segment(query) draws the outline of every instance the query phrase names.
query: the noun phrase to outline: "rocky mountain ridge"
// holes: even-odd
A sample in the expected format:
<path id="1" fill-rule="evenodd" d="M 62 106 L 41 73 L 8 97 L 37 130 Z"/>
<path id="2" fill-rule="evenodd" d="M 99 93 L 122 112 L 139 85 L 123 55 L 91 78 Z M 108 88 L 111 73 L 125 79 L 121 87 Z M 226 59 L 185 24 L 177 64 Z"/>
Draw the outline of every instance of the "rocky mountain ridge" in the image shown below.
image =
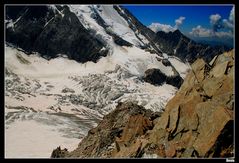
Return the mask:
<path id="1" fill-rule="evenodd" d="M 71 59 L 81 62 L 92 61 L 96 62 L 101 56 L 106 56 L 108 52 L 103 43 L 101 42 L 91 35 L 89 33 L 83 26 L 80 22 L 76 15 L 71 12 L 67 6 L 57 8 L 54 10 L 47 6 L 28 6 L 20 10 L 20 17 L 15 21 L 13 25 L 6 29 L 6 41 L 18 46 L 26 51 L 30 52 L 34 51 L 38 52 L 48 59 L 57 57 L 57 54 L 65 54 Z M 11 10 L 16 10 L 10 6 L 8 10 L 11 14 Z"/>
<path id="2" fill-rule="evenodd" d="M 228 51 L 231 49 L 225 46 L 217 46 L 213 47 L 205 44 L 198 43 L 189 38 L 182 34 L 179 30 L 175 30 L 175 31 L 167 33 L 160 31 L 156 33 L 156 36 L 154 40 L 162 51 L 170 55 L 172 55 L 176 56 L 182 60 L 185 61 L 192 63 L 198 58 L 202 58 L 207 62 L 208 62 L 213 59 L 213 57 L 224 52 L 224 51 Z"/>

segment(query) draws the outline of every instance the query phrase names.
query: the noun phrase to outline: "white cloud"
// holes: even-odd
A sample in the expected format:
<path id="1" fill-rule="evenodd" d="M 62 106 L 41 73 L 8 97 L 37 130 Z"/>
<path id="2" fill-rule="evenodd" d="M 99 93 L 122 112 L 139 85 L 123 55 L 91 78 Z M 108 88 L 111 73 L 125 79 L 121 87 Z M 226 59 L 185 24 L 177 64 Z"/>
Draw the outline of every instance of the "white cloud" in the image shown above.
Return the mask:
<path id="1" fill-rule="evenodd" d="M 234 5 L 230 13 L 229 20 L 229 21 L 234 22 L 235 14 L 235 8 Z"/>
<path id="2" fill-rule="evenodd" d="M 202 26 L 198 25 L 197 27 L 191 29 L 193 30 L 189 33 L 189 34 L 195 37 L 217 37 L 222 38 L 229 37 L 233 37 L 233 34 L 231 32 L 227 32 L 219 31 L 221 32 L 216 32 L 211 29 L 203 28 Z"/>
<path id="3" fill-rule="evenodd" d="M 210 22 L 212 26 L 213 31 L 216 32 L 219 30 L 224 28 L 224 25 L 222 21 L 222 17 L 218 14 L 213 14 L 215 15 L 210 15 L 209 20 L 210 18 Z"/>
<path id="4" fill-rule="evenodd" d="M 170 25 L 157 23 L 152 23 L 152 24 L 148 26 L 151 30 L 155 32 L 155 33 L 159 31 L 162 31 L 167 33 L 171 31 L 172 32 L 176 30 L 175 28 Z"/>
<path id="5" fill-rule="evenodd" d="M 180 25 L 182 25 L 184 20 L 187 18 L 180 16 L 179 18 L 175 20 L 175 28 L 177 28 L 178 29 Z"/>
<path id="6" fill-rule="evenodd" d="M 234 23 L 234 7 L 233 7 L 228 18 L 229 19 L 222 19 L 221 15 L 217 14 L 214 14 L 209 16 L 210 22 L 211 26 L 212 24 L 212 29 L 203 28 L 203 27 L 199 25 L 196 27 L 192 28 L 192 30 L 189 34 L 195 37 L 210 37 L 227 38 L 231 38 L 233 37 Z M 225 31 L 219 31 L 221 29 L 225 29 L 223 30 Z M 229 30 L 227 31 L 226 32 L 225 30 Z"/>
<path id="7" fill-rule="evenodd" d="M 227 37 L 228 39 L 229 37 L 232 38 L 233 36 L 234 35 L 230 32 L 226 32 L 220 31 L 222 32 L 215 32 L 215 34 L 214 34 L 216 37 L 223 38 Z"/>
<path id="8" fill-rule="evenodd" d="M 193 28 L 192 29 L 192 30 L 189 34 L 195 37 L 208 37 L 212 35 L 211 33 L 212 31 L 208 29 L 204 28 L 199 25 L 197 27 Z"/>
<path id="9" fill-rule="evenodd" d="M 235 11 L 234 7 L 233 7 L 230 13 L 228 20 L 227 19 L 223 19 L 223 23 L 224 27 L 229 29 L 229 30 L 233 31 L 234 27 L 234 21 L 235 17 L 234 13 L 235 15 Z"/>
<path id="10" fill-rule="evenodd" d="M 218 14 L 213 14 L 215 15 L 210 15 L 209 19 L 210 17 L 210 23 L 214 25 L 214 24 L 218 23 L 219 20 L 220 22 L 221 16 Z"/>
<path id="11" fill-rule="evenodd" d="M 167 33 L 171 31 L 172 32 L 178 29 L 180 25 L 182 25 L 184 20 L 186 19 L 185 17 L 181 16 L 179 18 L 175 20 L 175 25 L 173 28 L 171 25 L 158 23 L 152 23 L 152 24 L 148 26 L 151 30 L 155 32 L 162 31 L 166 32 Z"/>
<path id="12" fill-rule="evenodd" d="M 223 19 L 223 24 L 225 28 L 229 28 L 227 29 L 233 30 L 234 26 L 234 24 L 230 21 L 226 20 L 228 19 Z"/>

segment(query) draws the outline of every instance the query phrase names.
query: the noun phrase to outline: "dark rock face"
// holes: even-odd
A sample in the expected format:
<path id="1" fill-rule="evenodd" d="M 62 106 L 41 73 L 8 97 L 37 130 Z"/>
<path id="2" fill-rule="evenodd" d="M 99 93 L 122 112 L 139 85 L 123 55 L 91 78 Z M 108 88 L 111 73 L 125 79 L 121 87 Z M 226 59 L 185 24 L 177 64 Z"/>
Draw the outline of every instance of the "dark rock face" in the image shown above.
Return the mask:
<path id="1" fill-rule="evenodd" d="M 171 64 L 168 59 L 162 59 L 162 64 L 165 66 L 171 66 Z"/>
<path id="2" fill-rule="evenodd" d="M 61 148 L 60 146 L 55 149 L 53 151 L 51 155 L 51 158 L 61 158 L 65 157 L 66 154 L 69 153 L 67 149 L 66 148 L 62 149 Z"/>
<path id="3" fill-rule="evenodd" d="M 145 75 L 143 79 L 147 82 L 152 84 L 155 85 L 163 85 L 161 84 L 166 83 L 174 86 L 178 88 L 180 88 L 180 87 L 183 82 L 183 80 L 177 72 L 176 75 L 171 76 L 167 76 L 158 69 L 149 69 L 145 71 Z"/>
<path id="4" fill-rule="evenodd" d="M 23 9 L 27 7 L 25 6 L 12 6 L 10 7 L 6 6 L 5 10 L 6 8 L 6 19 L 10 19 L 15 20 L 20 16 L 21 12 L 21 11 L 25 11 Z"/>
<path id="5" fill-rule="evenodd" d="M 145 71 L 144 81 L 145 79 L 145 81 L 154 85 L 162 85 L 165 81 L 166 83 L 166 79 L 168 77 L 164 74 L 158 69 L 149 69 Z"/>
<path id="6" fill-rule="evenodd" d="M 156 37 L 154 37 L 154 41 L 162 50 L 164 52 L 170 55 L 174 55 L 178 57 L 182 60 L 185 61 L 189 61 L 190 63 L 194 62 L 197 58 L 202 58 L 207 62 L 208 62 L 216 55 L 218 55 L 224 52 L 229 50 L 229 48 L 224 46 L 220 46 L 212 47 L 208 45 L 201 44 L 194 41 L 185 36 L 178 30 L 175 30 L 177 31 L 167 33 L 160 31 L 156 33 Z M 176 52 L 174 54 L 174 50 L 175 48 Z"/>
<path id="7" fill-rule="evenodd" d="M 114 42 L 118 45 L 122 46 L 126 46 L 131 47 L 132 45 L 132 44 L 118 36 L 119 35 L 113 34 L 112 35 L 112 36 L 114 40 Z"/>
<path id="8" fill-rule="evenodd" d="M 49 16 L 46 16 L 47 10 L 48 10 L 46 6 L 33 6 L 29 8 L 29 7 L 18 8 L 18 10 L 14 11 L 15 7 L 13 9 L 11 5 L 6 7 L 7 13 L 9 18 L 15 20 L 20 17 L 22 17 L 15 23 L 14 28 L 7 28 L 6 31 L 6 41 L 14 44 L 27 51 L 33 50 L 34 43 L 38 36 L 40 34 L 44 27 L 44 25 L 50 18 L 54 16 L 54 15 L 53 11 L 49 10 L 48 15 Z"/>
<path id="9" fill-rule="evenodd" d="M 176 75 L 167 77 L 166 79 L 166 83 L 176 87 L 179 89 L 183 82 L 183 80 L 180 76 L 179 74 Z"/>
<path id="10" fill-rule="evenodd" d="M 84 62 L 91 61 L 95 62 L 102 56 L 107 56 L 108 50 L 104 46 L 102 42 L 98 40 L 93 36 L 91 35 L 89 31 L 85 29 L 78 19 L 75 14 L 71 13 L 68 7 L 66 6 L 59 8 L 59 11 L 54 11 L 46 6 L 28 6 L 20 9 L 18 13 L 9 14 L 9 18 L 15 18 L 17 14 L 23 16 L 16 23 L 13 28 L 7 28 L 6 33 L 6 41 L 14 44 L 18 46 L 27 51 L 36 51 L 47 56 L 47 58 L 53 58 L 57 57 L 57 54 L 66 54 L 68 58 L 73 59 L 80 62 Z M 11 6 L 7 6 L 8 13 L 11 13 L 12 9 Z"/>

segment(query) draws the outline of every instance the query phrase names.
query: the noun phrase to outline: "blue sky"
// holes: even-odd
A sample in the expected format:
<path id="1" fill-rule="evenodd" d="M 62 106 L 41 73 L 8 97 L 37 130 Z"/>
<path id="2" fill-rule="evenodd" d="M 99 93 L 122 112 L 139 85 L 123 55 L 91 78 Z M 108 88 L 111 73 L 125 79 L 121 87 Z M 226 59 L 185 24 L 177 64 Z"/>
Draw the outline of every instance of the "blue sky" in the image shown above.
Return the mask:
<path id="1" fill-rule="evenodd" d="M 216 41 L 221 41 L 220 37 L 221 38 L 225 36 L 225 40 L 232 39 L 233 36 L 232 31 L 232 26 L 233 22 L 229 18 L 231 11 L 233 7 L 232 5 L 219 5 L 203 6 L 183 5 L 185 6 L 179 5 L 174 5 L 176 6 L 170 5 L 124 5 L 129 11 L 141 21 L 144 25 L 149 26 L 153 23 L 159 23 L 154 25 L 154 27 L 158 27 L 157 30 L 161 30 L 162 26 L 159 25 L 169 25 L 167 27 L 181 29 L 179 30 L 189 37 L 195 39 L 195 40 L 200 39 L 213 39 Z M 175 22 L 178 18 L 179 25 L 175 26 Z M 231 35 L 227 34 L 231 32 Z M 233 16 L 234 19 L 234 13 Z"/>

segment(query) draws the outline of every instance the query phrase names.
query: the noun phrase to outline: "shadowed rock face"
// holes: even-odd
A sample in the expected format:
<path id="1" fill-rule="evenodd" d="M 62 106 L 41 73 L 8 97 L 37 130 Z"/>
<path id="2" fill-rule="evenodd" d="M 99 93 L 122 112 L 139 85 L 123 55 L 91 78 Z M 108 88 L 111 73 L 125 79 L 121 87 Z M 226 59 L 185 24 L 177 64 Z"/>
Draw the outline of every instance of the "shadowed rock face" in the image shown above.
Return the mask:
<path id="1" fill-rule="evenodd" d="M 133 157 L 148 157 L 152 156 L 162 158 L 181 157 L 185 158 L 196 157 L 233 157 L 234 153 L 233 134 L 233 130 L 234 92 L 233 83 L 234 81 L 234 50 L 220 55 L 207 65 L 202 58 L 192 64 L 193 71 L 189 72 L 176 95 L 170 100 L 161 116 L 132 103 L 120 103 L 114 111 L 104 117 L 97 127 L 89 131 L 88 135 L 81 141 L 77 149 L 63 156 L 65 157 L 122 157 L 126 158 Z"/>
<path id="2" fill-rule="evenodd" d="M 68 152 L 66 148 L 65 149 L 61 149 L 60 145 L 59 147 L 58 147 L 54 150 L 53 151 L 51 155 L 51 158 L 61 158 L 65 156 Z"/>
<path id="3" fill-rule="evenodd" d="M 7 10 L 8 18 L 13 20 L 20 16 L 18 21 L 14 25 L 14 27 L 6 28 L 6 41 L 12 43 L 17 46 L 27 51 L 36 51 L 40 53 L 45 55 L 48 59 L 57 57 L 57 54 L 66 54 L 68 58 L 73 59 L 80 62 L 84 62 L 91 61 L 95 62 L 102 56 L 107 56 L 108 51 L 101 42 L 91 35 L 89 31 L 85 29 L 78 19 L 75 14 L 71 13 L 67 6 L 59 7 L 59 11 L 54 11 L 50 8 L 46 6 L 29 6 L 22 8 L 16 8 L 19 10 L 15 11 L 11 6 L 7 6 Z"/>
<path id="4" fill-rule="evenodd" d="M 154 85 L 163 85 L 161 84 L 165 83 L 169 84 L 178 88 L 180 88 L 180 87 L 183 82 L 183 80 L 177 72 L 175 75 L 171 76 L 167 76 L 158 69 L 152 68 L 154 69 L 149 69 L 145 71 L 144 79 L 145 81 Z"/>
<path id="5" fill-rule="evenodd" d="M 144 79 L 145 81 L 154 85 L 162 85 L 166 80 L 167 76 L 164 74 L 158 69 L 154 69 L 156 68 L 153 69 L 149 69 L 145 71 Z"/>

